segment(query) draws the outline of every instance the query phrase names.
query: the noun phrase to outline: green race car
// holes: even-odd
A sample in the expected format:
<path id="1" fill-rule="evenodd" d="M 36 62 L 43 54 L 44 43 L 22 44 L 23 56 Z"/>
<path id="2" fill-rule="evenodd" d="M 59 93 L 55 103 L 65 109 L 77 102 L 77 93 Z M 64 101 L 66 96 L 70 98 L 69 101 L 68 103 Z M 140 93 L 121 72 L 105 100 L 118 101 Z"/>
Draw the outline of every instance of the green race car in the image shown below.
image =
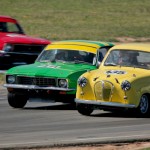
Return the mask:
<path id="1" fill-rule="evenodd" d="M 101 62 L 103 58 L 107 52 L 114 44 L 107 42 L 103 42 L 83 40 L 69 40 L 65 41 L 54 42 L 46 47 L 42 52 L 37 59 L 34 64 L 18 66 L 10 69 L 6 72 L 6 84 L 4 84 L 8 91 L 8 101 L 9 105 L 15 108 L 23 108 L 26 104 L 28 100 L 32 99 L 32 101 L 38 99 L 50 101 L 69 103 L 73 103 L 75 96 L 76 92 L 77 80 L 82 73 L 92 70 L 97 69 L 96 62 Z M 98 55 L 98 57 L 95 56 Z"/>

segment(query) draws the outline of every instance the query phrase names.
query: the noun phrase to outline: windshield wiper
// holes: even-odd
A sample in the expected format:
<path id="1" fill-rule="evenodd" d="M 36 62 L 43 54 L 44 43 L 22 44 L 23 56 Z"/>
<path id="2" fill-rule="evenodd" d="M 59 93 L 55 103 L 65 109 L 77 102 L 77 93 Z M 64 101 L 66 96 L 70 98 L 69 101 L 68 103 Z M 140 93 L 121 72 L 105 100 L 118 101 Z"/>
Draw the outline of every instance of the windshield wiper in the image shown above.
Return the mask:
<path id="1" fill-rule="evenodd" d="M 55 62 L 58 61 L 56 62 L 68 63 L 68 61 L 56 59 Z"/>
<path id="2" fill-rule="evenodd" d="M 72 62 L 77 63 L 84 63 L 85 64 L 87 62 L 80 60 L 75 60 Z"/>
<path id="3" fill-rule="evenodd" d="M 38 62 L 49 62 L 49 60 L 41 60 Z"/>
<path id="4" fill-rule="evenodd" d="M 117 66 L 117 64 L 113 63 L 105 63 L 105 66 Z"/>

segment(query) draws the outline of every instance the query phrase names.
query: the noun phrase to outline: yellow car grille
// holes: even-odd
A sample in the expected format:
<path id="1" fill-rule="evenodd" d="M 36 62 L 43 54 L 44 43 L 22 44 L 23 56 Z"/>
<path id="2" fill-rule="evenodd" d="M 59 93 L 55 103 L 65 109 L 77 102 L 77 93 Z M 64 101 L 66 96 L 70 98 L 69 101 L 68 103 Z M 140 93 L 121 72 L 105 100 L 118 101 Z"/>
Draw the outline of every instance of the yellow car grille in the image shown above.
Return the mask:
<path id="1" fill-rule="evenodd" d="M 96 100 L 111 101 L 111 97 L 113 90 L 113 84 L 111 82 L 107 81 L 99 81 L 95 84 L 94 89 Z"/>

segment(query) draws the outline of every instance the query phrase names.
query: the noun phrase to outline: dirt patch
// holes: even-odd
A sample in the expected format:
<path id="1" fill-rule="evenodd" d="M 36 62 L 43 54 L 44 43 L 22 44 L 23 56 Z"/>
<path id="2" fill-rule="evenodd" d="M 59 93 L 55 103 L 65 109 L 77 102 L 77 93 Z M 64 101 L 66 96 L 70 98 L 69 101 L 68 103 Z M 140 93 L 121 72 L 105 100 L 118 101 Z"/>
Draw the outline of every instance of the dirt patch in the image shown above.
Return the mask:
<path id="1" fill-rule="evenodd" d="M 75 146 L 61 147 L 41 148 L 30 148 L 30 150 L 141 150 L 147 148 L 149 148 L 150 150 L 150 142 L 136 142 L 134 143 L 126 143 L 110 144 L 103 144 L 91 146 L 88 145 L 84 146 Z M 23 150 L 28 150 L 26 149 L 20 149 Z"/>
<path id="2" fill-rule="evenodd" d="M 117 41 L 122 43 L 135 42 L 145 42 L 143 43 L 147 42 L 150 42 L 150 38 L 147 38 L 143 37 L 139 38 L 125 37 L 117 37 L 116 39 Z"/>
<path id="3" fill-rule="evenodd" d="M 0 70 L 0 86 L 4 84 L 5 80 L 5 72 L 4 72 Z"/>

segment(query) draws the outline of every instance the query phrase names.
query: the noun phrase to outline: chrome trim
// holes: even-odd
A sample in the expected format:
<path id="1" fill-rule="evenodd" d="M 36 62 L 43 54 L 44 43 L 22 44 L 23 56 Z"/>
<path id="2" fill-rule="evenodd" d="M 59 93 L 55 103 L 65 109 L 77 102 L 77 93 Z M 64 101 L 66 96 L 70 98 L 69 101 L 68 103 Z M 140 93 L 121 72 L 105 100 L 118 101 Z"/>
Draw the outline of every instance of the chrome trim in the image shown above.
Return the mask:
<path id="1" fill-rule="evenodd" d="M 1 50 L 0 49 L 0 53 L 7 53 L 5 51 Z"/>
<path id="2" fill-rule="evenodd" d="M 124 104 L 112 102 L 100 102 L 93 100 L 85 100 L 75 99 L 75 102 L 78 103 L 89 104 L 96 105 L 107 106 L 116 107 L 129 108 L 136 108 L 136 106 L 132 104 Z"/>
<path id="3" fill-rule="evenodd" d="M 95 85 L 99 82 L 103 83 L 102 84 L 102 89 L 103 91 L 104 89 L 104 84 L 107 82 L 112 85 L 111 92 L 109 99 L 110 101 L 114 90 L 114 86 L 113 83 L 107 80 L 100 80 L 98 81 L 94 84 L 94 94 L 96 98 L 96 96 Z M 103 99 L 104 99 L 103 92 L 102 90 L 102 98 Z"/>
<path id="4" fill-rule="evenodd" d="M 35 85 L 25 85 L 11 84 L 4 84 L 3 86 L 7 88 L 11 88 L 22 89 L 37 90 L 53 90 L 68 91 L 75 91 L 75 89 L 62 88 L 56 87 L 42 87 Z"/>

